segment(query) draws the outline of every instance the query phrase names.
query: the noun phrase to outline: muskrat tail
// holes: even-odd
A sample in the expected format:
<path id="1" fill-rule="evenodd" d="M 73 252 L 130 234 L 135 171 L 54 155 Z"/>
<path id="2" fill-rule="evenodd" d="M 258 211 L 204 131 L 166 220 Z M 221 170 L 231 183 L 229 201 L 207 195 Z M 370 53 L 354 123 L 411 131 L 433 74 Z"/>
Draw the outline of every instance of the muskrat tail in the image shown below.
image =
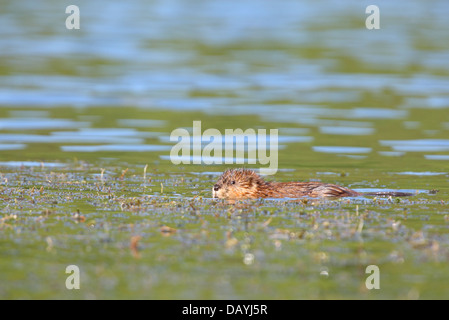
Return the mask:
<path id="1" fill-rule="evenodd" d="M 394 192 L 377 192 L 363 193 L 363 195 L 374 196 L 381 196 L 390 197 L 388 196 L 395 197 L 403 197 L 412 196 L 416 194 L 414 193 L 400 192 L 396 192 L 392 191 Z"/>

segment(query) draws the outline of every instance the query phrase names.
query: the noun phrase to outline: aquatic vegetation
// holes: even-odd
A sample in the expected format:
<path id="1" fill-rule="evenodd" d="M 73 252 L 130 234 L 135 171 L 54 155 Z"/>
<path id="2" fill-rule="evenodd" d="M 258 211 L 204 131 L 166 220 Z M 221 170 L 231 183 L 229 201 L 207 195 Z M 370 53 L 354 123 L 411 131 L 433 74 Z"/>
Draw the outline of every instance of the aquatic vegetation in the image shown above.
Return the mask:
<path id="1" fill-rule="evenodd" d="M 429 10 L 424 1 L 382 2 L 380 31 L 365 29 L 365 5 L 333 1 L 285 1 L 277 3 L 263 2 L 199 1 L 189 7 L 176 1 L 135 1 L 103 6 L 94 1 L 77 0 L 82 16 L 81 30 L 65 30 L 63 8 L 45 0 L 34 6 L 31 1 L 6 1 L 2 9 L 0 49 L 0 299 L 361 299 L 448 299 L 449 225 L 449 80 L 447 16 L 448 1 L 436 1 Z M 399 190 L 415 194 L 405 198 L 364 197 L 341 199 L 260 199 L 232 202 L 211 198 L 211 188 L 223 170 L 243 165 L 194 164 L 198 158 L 189 153 L 178 166 L 170 161 L 172 131 L 192 128 L 194 121 L 201 121 L 203 131 L 214 128 L 226 140 L 226 129 L 256 130 L 279 129 L 278 172 L 266 180 L 285 181 L 318 181 L 342 185 L 358 191 Z M 377 266 L 380 273 L 380 290 L 367 288 L 368 266 Z M 80 289 L 67 289 L 68 270 L 79 270 Z M 223 154 L 209 159 L 241 157 Z M 262 166 L 244 163 L 251 170 Z"/>
<path id="2" fill-rule="evenodd" d="M 3 298 L 61 297 L 70 298 L 193 298 L 331 298 L 342 297 L 375 298 L 405 298 L 411 292 L 419 292 L 421 297 L 436 297 L 435 292 L 446 289 L 442 281 L 449 258 L 448 206 L 439 194 L 421 194 L 398 201 L 390 198 L 356 198 L 332 200 L 318 199 L 262 199 L 230 202 L 211 198 L 210 194 L 201 191 L 210 189 L 215 177 L 188 173 L 169 175 L 147 169 L 145 173 L 142 167 L 106 168 L 68 163 L 62 167 L 2 169 L 0 234 L 2 282 L 8 284 L 0 289 Z M 377 293 L 364 289 L 365 267 L 372 264 L 380 266 L 382 290 Z M 80 266 L 82 291 L 68 290 L 64 287 L 66 265 Z M 166 188 L 158 194 L 148 190 L 160 190 L 161 182 Z M 190 188 L 193 179 L 198 187 Z"/>

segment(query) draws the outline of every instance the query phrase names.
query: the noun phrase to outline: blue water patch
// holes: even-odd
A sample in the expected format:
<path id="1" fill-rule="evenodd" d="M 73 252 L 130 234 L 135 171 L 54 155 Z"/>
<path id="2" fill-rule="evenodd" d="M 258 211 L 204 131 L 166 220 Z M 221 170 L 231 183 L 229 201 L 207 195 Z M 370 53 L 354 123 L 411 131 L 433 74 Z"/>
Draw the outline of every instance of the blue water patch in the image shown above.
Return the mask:
<path id="1" fill-rule="evenodd" d="M 259 140 L 258 136 L 258 131 L 254 129 L 254 135 L 243 135 L 245 134 L 227 135 L 223 134 L 218 137 L 224 147 L 227 138 L 228 139 L 234 141 L 241 141 L 247 144 L 258 146 Z M 311 142 L 314 138 L 311 136 L 286 136 L 280 135 L 276 137 L 278 143 L 304 143 Z M 271 139 L 270 130 L 266 130 L 266 135 L 264 140 L 259 141 L 269 149 L 271 143 L 272 143 Z M 159 136 L 159 141 L 166 143 L 170 142 L 173 143 L 180 143 L 177 141 L 170 141 L 170 136 L 163 135 L 165 136 Z M 218 142 L 214 139 L 208 139 L 202 137 L 201 144 L 204 146 L 210 144 L 212 140 L 214 143 Z M 187 140 L 191 145 L 193 142 L 193 137 L 191 136 L 182 140 Z M 188 128 L 185 130 L 190 131 L 192 130 L 187 130 Z M 235 142 L 232 143 L 235 144 Z"/>
<path id="2" fill-rule="evenodd" d="M 424 155 L 425 159 L 432 160 L 449 160 L 449 155 Z"/>
<path id="3" fill-rule="evenodd" d="M 425 108 L 436 109 L 449 108 L 449 96 L 445 95 L 443 96 L 433 96 L 417 98 L 410 98 L 406 99 L 406 103 L 408 107 L 413 108 Z M 449 59 L 449 56 L 446 58 Z"/>
<path id="4" fill-rule="evenodd" d="M 410 193 L 415 194 L 424 193 L 428 194 L 429 192 L 428 190 L 416 189 L 398 189 L 370 188 L 356 188 L 355 191 L 362 193 L 369 193 L 388 192 L 397 192 Z"/>
<path id="5" fill-rule="evenodd" d="M 241 158 L 235 157 L 223 157 L 201 156 L 183 156 L 179 155 L 181 156 L 176 156 L 176 160 L 180 161 L 183 163 L 187 163 L 191 164 L 195 162 L 204 163 L 227 164 L 236 164 L 240 163 L 244 164 L 249 162 L 249 160 L 254 160 L 255 163 L 257 163 L 256 159 Z M 172 160 L 170 155 L 160 155 L 161 160 Z"/>
<path id="6" fill-rule="evenodd" d="M 372 150 L 372 148 L 364 147 L 360 147 L 340 146 L 314 146 L 312 147 L 315 152 L 332 153 L 370 153 Z"/>
<path id="7" fill-rule="evenodd" d="M 428 176 L 445 175 L 449 173 L 445 172 L 420 172 L 407 171 L 403 172 L 394 172 L 391 174 L 405 175 L 422 176 Z"/>
<path id="8" fill-rule="evenodd" d="M 324 134 L 341 135 L 369 135 L 374 133 L 376 129 L 372 128 L 362 127 L 354 127 L 334 126 L 321 126 L 320 128 L 319 126 L 320 133 Z"/>
<path id="9" fill-rule="evenodd" d="M 21 150 L 26 148 L 26 145 L 24 144 L 0 144 L 0 150 Z"/>
<path id="10" fill-rule="evenodd" d="M 66 166 L 66 164 L 58 163 L 42 162 L 28 161 L 0 161 L 0 166 L 5 166 L 20 167 L 24 166 L 25 167 L 62 167 Z"/>
<path id="11" fill-rule="evenodd" d="M 26 134 L 0 134 L 0 142 L 10 142 L 33 143 L 115 143 L 115 144 L 119 143 L 126 144 L 124 143 L 136 144 L 145 142 L 142 138 L 122 137 L 101 135 L 100 136 L 90 135 L 79 135 L 73 132 L 65 132 L 60 134 L 54 133 L 50 135 Z"/>
<path id="12" fill-rule="evenodd" d="M 416 139 L 414 140 L 380 140 L 379 143 L 383 146 L 390 146 L 394 151 L 405 152 L 438 152 L 449 151 L 449 139 Z"/>
<path id="13" fill-rule="evenodd" d="M 317 175 L 339 175 L 339 173 L 331 172 L 316 172 Z"/>
<path id="14" fill-rule="evenodd" d="M 355 108 L 350 111 L 348 115 L 349 118 L 375 119 L 397 119 L 404 118 L 408 115 L 408 111 L 404 110 L 387 109 L 381 108 Z"/>
<path id="15" fill-rule="evenodd" d="M 77 128 L 90 126 L 90 123 L 86 122 L 76 121 L 67 119 L 45 118 L 2 118 L 0 121 L 0 130 L 28 130 L 51 129 L 58 129 Z"/>
<path id="16" fill-rule="evenodd" d="M 106 151 L 129 152 L 140 152 L 161 151 L 166 151 L 171 149 L 171 146 L 155 145 L 105 145 L 85 146 L 81 146 L 75 145 L 77 146 L 61 146 L 61 150 L 67 152 L 97 152 Z"/>

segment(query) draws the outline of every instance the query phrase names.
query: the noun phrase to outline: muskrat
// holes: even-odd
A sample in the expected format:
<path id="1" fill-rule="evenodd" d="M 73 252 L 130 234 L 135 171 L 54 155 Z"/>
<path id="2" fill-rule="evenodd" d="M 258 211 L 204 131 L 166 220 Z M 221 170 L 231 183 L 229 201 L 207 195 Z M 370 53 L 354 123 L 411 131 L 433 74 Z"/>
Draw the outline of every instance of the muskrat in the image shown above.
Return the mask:
<path id="1" fill-rule="evenodd" d="M 365 195 L 380 196 L 409 196 L 413 195 L 412 193 L 396 192 L 386 192 L 360 193 L 345 187 L 333 184 L 317 182 L 274 182 L 266 181 L 253 170 L 245 169 L 229 169 L 224 172 L 213 187 L 212 192 L 213 198 L 236 199 L 276 198 L 322 197 L 353 197 Z"/>

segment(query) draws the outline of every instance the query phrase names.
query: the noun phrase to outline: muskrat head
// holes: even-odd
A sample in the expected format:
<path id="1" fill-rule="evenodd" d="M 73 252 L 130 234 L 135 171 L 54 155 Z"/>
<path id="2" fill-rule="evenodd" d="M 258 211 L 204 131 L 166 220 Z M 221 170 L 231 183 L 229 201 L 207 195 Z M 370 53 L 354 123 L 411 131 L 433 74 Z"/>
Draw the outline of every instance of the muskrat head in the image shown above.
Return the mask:
<path id="1" fill-rule="evenodd" d="M 213 198 L 233 199 L 250 198 L 257 198 L 257 191 L 260 185 L 264 184 L 265 182 L 261 177 L 252 170 L 244 169 L 231 169 L 224 172 L 213 187 L 212 192 Z"/>

